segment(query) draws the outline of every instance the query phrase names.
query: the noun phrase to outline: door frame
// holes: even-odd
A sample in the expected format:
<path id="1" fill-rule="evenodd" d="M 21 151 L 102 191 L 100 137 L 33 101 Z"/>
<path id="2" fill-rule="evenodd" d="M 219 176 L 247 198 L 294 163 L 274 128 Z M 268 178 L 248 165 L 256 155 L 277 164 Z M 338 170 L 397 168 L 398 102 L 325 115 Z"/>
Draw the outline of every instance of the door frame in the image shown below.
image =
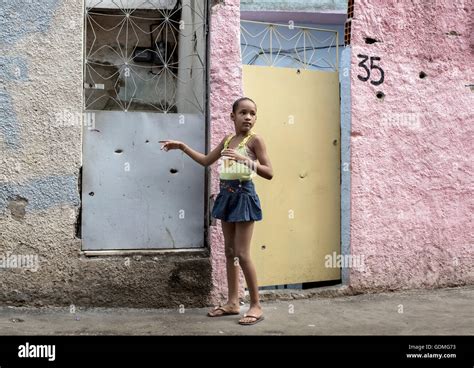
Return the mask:
<path id="1" fill-rule="evenodd" d="M 340 181 L 340 255 L 344 258 L 349 258 L 351 254 L 350 247 L 350 240 L 351 188 L 351 169 L 350 142 L 351 120 L 351 99 L 350 92 L 351 86 L 350 82 L 351 62 L 351 46 L 344 44 L 340 54 L 336 51 L 336 66 L 339 72 L 340 120 Z M 348 268 L 341 267 L 341 285 L 350 285 L 350 273 Z M 249 18 L 240 20 L 245 22 L 254 23 L 271 24 L 276 25 L 282 22 L 269 22 L 267 17 L 266 22 L 253 21 Z M 301 13 L 287 12 L 288 21 L 294 18 L 294 15 Z M 340 25 L 344 29 L 345 23 Z M 338 33 L 338 47 L 340 42 Z M 343 40 L 344 42 L 344 32 L 342 32 Z M 295 23 L 293 27 L 298 27 Z"/>
<path id="2" fill-rule="evenodd" d="M 205 168 L 204 173 L 204 204 L 203 244 L 201 248 L 154 249 L 142 249 L 104 250 L 84 250 L 82 239 L 82 196 L 83 154 L 83 134 L 81 129 L 81 164 L 78 177 L 78 188 L 80 199 L 76 224 L 76 237 L 81 240 L 80 254 L 86 256 L 91 256 L 138 255 L 172 253 L 201 254 L 210 254 L 210 231 L 209 231 L 211 215 L 210 214 L 210 203 L 209 194 L 211 191 L 210 175 L 209 168 Z M 212 0 L 203 0 L 205 3 L 203 7 L 205 10 L 205 45 L 206 49 L 205 54 L 206 59 L 205 62 L 204 101 L 205 145 L 205 154 L 209 153 L 211 147 L 210 104 L 210 68 L 211 50 L 210 46 L 211 40 L 210 36 Z M 81 108 L 82 112 L 82 123 L 84 127 L 94 118 L 89 115 L 95 111 L 93 110 L 85 111 L 85 89 L 83 85 L 86 72 L 86 66 L 84 59 L 87 52 L 86 31 L 87 26 L 86 19 L 86 1 L 84 1 L 82 8 L 82 29 L 83 33 L 82 40 L 82 61 L 83 65 L 82 72 L 82 86 L 81 90 L 82 104 Z"/>

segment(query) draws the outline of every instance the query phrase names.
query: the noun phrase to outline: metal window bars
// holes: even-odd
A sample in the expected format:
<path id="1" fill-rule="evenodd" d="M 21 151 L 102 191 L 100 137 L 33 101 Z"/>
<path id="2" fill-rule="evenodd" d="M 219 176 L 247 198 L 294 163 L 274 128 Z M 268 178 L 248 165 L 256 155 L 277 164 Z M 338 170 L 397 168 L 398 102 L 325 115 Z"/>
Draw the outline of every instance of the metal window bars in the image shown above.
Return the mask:
<path id="1" fill-rule="evenodd" d="M 205 113 L 205 92 L 207 9 L 207 1 L 182 0 L 86 0 L 85 4 L 84 97 L 86 110 L 152 111 L 156 112 Z"/>
<path id="2" fill-rule="evenodd" d="M 282 24 L 268 23 L 256 21 L 241 20 L 241 41 L 242 63 L 248 65 L 261 65 L 302 69 L 311 69 L 331 71 L 338 71 L 339 57 L 339 36 L 337 31 L 325 29 L 300 26 L 296 26 L 290 22 L 289 24 Z"/>

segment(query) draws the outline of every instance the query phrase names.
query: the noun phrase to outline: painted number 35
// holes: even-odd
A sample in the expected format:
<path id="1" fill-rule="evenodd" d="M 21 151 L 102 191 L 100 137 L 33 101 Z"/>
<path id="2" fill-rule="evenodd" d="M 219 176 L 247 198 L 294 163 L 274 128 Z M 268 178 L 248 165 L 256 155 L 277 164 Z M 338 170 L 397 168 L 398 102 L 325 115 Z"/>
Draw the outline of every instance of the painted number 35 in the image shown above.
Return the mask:
<path id="1" fill-rule="evenodd" d="M 376 61 L 380 61 L 380 57 L 370 57 L 370 70 L 369 68 L 366 64 L 366 62 L 369 58 L 369 56 L 360 54 L 356 55 L 363 60 L 358 64 L 358 65 L 365 70 L 366 74 L 365 76 L 361 75 L 357 75 L 358 79 L 365 82 L 369 80 L 371 77 L 371 71 L 375 69 L 379 71 L 380 76 L 379 80 L 371 80 L 370 83 L 376 86 L 381 85 L 384 81 L 384 72 L 382 68 L 374 63 Z"/>

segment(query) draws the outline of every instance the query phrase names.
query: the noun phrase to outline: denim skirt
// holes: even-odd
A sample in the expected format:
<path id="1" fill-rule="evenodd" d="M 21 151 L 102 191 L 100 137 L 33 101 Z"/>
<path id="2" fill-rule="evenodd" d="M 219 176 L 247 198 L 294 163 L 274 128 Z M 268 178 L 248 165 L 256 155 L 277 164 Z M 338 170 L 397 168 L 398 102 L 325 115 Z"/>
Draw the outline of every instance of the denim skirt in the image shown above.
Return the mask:
<path id="1" fill-rule="evenodd" d="M 243 181 L 237 180 L 224 180 L 220 179 L 220 191 L 215 200 L 212 212 L 212 217 L 228 222 L 257 221 L 262 220 L 262 212 L 259 198 L 255 190 L 254 184 L 252 180 Z"/>

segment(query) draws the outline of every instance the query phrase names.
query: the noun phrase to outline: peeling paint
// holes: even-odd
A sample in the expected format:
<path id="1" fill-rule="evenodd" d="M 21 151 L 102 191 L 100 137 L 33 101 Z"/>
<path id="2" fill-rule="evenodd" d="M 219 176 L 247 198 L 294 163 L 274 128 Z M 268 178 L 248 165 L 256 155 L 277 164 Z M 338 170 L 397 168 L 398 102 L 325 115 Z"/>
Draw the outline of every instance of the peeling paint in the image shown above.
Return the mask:
<path id="1" fill-rule="evenodd" d="M 26 1 L 16 0 L 10 0 L 6 1 L 2 1 L 2 5 L 0 9 L 0 44 L 13 44 L 30 33 L 41 32 L 46 32 L 50 26 L 51 19 L 60 1 L 58 0 L 30 0 Z"/>
<path id="2" fill-rule="evenodd" d="M 4 211 L 11 198 L 18 196 L 28 200 L 27 210 L 43 210 L 57 205 L 64 204 L 79 205 L 79 194 L 77 188 L 77 178 L 74 176 L 50 176 L 45 178 L 34 179 L 24 184 L 19 185 L 8 183 L 0 183 L 0 213 L 4 214 Z"/>
<path id="3" fill-rule="evenodd" d="M 11 212 L 12 217 L 17 220 L 22 220 L 25 216 L 25 208 L 28 202 L 28 200 L 27 199 L 17 195 L 15 198 L 9 200 L 8 207 L 8 208 Z"/>
<path id="4" fill-rule="evenodd" d="M 4 86 L 0 91 L 0 106 L 2 107 L 0 110 L 0 134 L 2 134 L 7 147 L 11 149 L 19 149 L 21 144 L 20 139 L 19 126 L 10 95 Z M 22 57 L 0 57 L 0 80 L 17 82 L 15 81 L 23 82 L 28 81 L 28 71 L 27 60 Z"/>
<path id="5" fill-rule="evenodd" d="M 4 141 L 7 147 L 11 149 L 17 149 L 21 147 L 20 140 L 20 135 L 19 128 L 15 111 L 10 96 L 4 87 L 0 87 L 0 139 L 3 136 Z"/>
<path id="6" fill-rule="evenodd" d="M 0 79 L 11 81 L 28 81 L 28 71 L 27 60 L 23 57 L 16 56 L 12 57 L 6 57 L 0 56 Z"/>

